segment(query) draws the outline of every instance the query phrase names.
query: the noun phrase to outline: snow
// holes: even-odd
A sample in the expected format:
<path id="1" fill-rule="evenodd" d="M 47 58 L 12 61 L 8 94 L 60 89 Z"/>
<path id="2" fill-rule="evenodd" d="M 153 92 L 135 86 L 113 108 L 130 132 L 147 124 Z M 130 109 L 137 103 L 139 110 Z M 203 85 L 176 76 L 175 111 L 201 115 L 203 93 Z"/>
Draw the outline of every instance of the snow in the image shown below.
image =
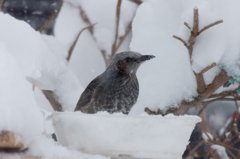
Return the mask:
<path id="1" fill-rule="evenodd" d="M 192 97 L 196 96 L 196 82 L 193 72 L 199 73 L 203 69 L 215 62 L 219 65 L 204 73 L 204 78 L 206 85 L 210 84 L 223 67 L 231 76 L 238 80 L 240 79 L 239 62 L 239 55 L 240 49 L 238 44 L 240 31 L 237 28 L 236 21 L 234 17 L 239 14 L 239 10 L 235 7 L 240 3 L 237 1 L 232 1 L 229 3 L 223 0 L 219 1 L 209 1 L 205 0 L 201 1 L 196 0 L 192 1 L 187 0 L 181 1 L 172 0 L 168 1 L 160 0 L 150 0 L 142 3 L 137 12 L 133 22 L 133 37 L 130 45 L 131 51 L 137 51 L 143 54 L 152 54 L 156 56 L 156 59 L 143 65 L 138 71 L 138 75 L 140 86 L 140 93 L 138 102 L 134 107 L 131 113 L 138 114 L 142 112 L 146 106 L 155 111 L 159 108 L 165 110 L 171 107 L 176 107 L 183 100 L 192 100 Z M 190 31 L 184 24 L 185 21 L 192 29 L 193 21 L 193 9 L 198 7 L 199 17 L 199 30 L 210 24 L 223 19 L 223 23 L 216 25 L 201 33 L 196 39 L 191 60 L 192 66 L 190 63 L 188 51 L 179 40 L 172 38 L 173 35 L 179 36 L 187 42 L 190 35 Z M 218 93 L 233 88 L 233 87 L 225 89 L 219 89 Z"/>
<path id="2" fill-rule="evenodd" d="M 32 142 L 32 138 L 37 135 L 41 134 L 41 130 L 43 129 L 43 117 L 40 111 L 37 107 L 34 98 L 34 93 L 33 95 L 31 84 L 28 82 L 26 80 L 16 61 L 16 60 L 10 53 L 7 49 L 4 43 L 0 42 L 0 61 L 1 59 L 0 66 L 0 72 L 1 70 L 0 78 L 1 82 L 0 83 L 0 89 L 2 90 L 0 93 L 0 131 L 6 130 L 14 132 L 17 136 L 17 140 L 27 146 Z M 28 127 L 28 129 L 25 128 Z"/>
<path id="3" fill-rule="evenodd" d="M 82 134 L 78 133 L 76 137 L 69 135 L 72 144 L 67 146 L 74 149 L 78 146 L 75 142 L 81 139 L 79 135 L 86 135 L 85 152 L 105 154 L 104 149 L 118 149 L 124 154 L 129 154 L 134 157 L 147 157 L 180 158 L 187 145 L 190 134 L 195 124 L 200 119 L 190 116 L 176 117 L 172 115 L 163 116 L 156 116 L 138 115 L 143 113 L 145 107 L 149 107 L 152 111 L 159 109 L 166 110 L 172 107 L 177 107 L 182 100 L 191 101 L 197 94 L 196 87 L 196 81 L 193 71 L 197 73 L 214 62 L 218 65 L 204 74 L 205 83 L 210 84 L 223 67 L 235 80 L 240 81 L 239 57 L 240 49 L 239 45 L 240 39 L 239 23 L 235 20 L 239 18 L 240 13 L 238 0 L 227 1 L 221 0 L 196 0 L 192 1 L 188 0 L 146 0 L 138 9 L 136 4 L 129 1 L 123 0 L 121 10 L 119 36 L 123 35 L 129 22 L 134 18 L 131 44 L 130 49 L 146 55 L 156 55 L 155 59 L 144 63 L 137 72 L 140 88 L 140 93 L 137 104 L 133 108 L 130 116 L 116 114 L 112 116 L 105 114 L 89 115 L 68 112 L 54 115 L 66 119 L 62 121 L 69 129 L 64 130 L 73 132 L 81 130 Z M 100 49 L 104 49 L 109 56 L 114 39 L 116 24 L 116 8 L 117 0 L 107 0 L 103 1 L 95 0 L 65 0 L 54 29 L 55 37 L 43 35 L 33 30 L 27 23 L 17 20 L 6 14 L 0 13 L 1 24 L 0 29 L 0 86 L 1 90 L 0 95 L 0 131 L 9 130 L 16 134 L 17 139 L 30 149 L 23 155 L 40 156 L 47 158 L 94 158 L 98 159 L 107 157 L 95 155 L 87 155 L 75 150 L 70 150 L 53 142 L 49 135 L 54 131 L 50 122 L 45 119 L 54 111 L 40 89 L 53 90 L 64 111 L 72 111 L 75 106 L 84 87 L 94 78 L 105 70 L 105 65 Z M 193 10 L 196 6 L 199 11 L 199 29 L 223 18 L 223 22 L 205 31 L 197 37 L 191 61 L 188 52 L 181 42 L 171 37 L 176 34 L 187 42 L 190 34 L 189 29 L 182 24 L 186 21 L 192 29 L 193 18 Z M 66 61 L 69 49 L 81 29 L 87 26 L 80 16 L 79 6 L 81 6 L 88 16 L 92 24 L 96 22 L 93 37 L 88 30 L 84 31 L 78 41 L 69 62 Z M 129 34 L 118 52 L 129 49 L 131 34 Z M 223 159 L 227 157 L 224 148 L 214 145 L 213 147 Z M 237 88 L 240 83 L 236 82 L 227 88 L 220 88 L 216 93 Z M 101 145 L 99 149 L 93 146 L 104 144 L 102 140 L 111 138 L 106 147 Z M 20 158 L 21 155 L 1 156 L 0 158 Z M 115 155 L 119 153 L 117 150 L 108 154 Z M 131 143 L 129 139 L 141 138 Z M 32 84 L 36 85 L 36 89 L 32 92 Z M 89 131 L 97 128 L 102 131 Z M 125 146 L 123 141 L 127 141 L 129 145 Z M 119 133 L 128 133 L 127 137 Z M 183 128 L 190 122 L 191 126 Z M 72 121 L 73 125 L 69 125 L 68 121 Z M 142 126 L 143 130 L 136 132 Z M 225 131 L 222 127 L 220 134 Z M 153 137 L 147 133 L 153 133 Z M 74 120 L 80 118 L 85 120 Z M 93 126 L 87 123 L 92 122 Z M 79 123 L 83 125 L 74 125 Z"/>
<path id="4" fill-rule="evenodd" d="M 60 64 L 62 69 L 61 69 L 56 76 L 50 76 L 50 77 L 46 74 L 47 78 L 44 78 L 44 74 L 42 77 L 36 79 L 43 81 L 49 85 L 55 88 L 55 93 L 58 97 L 58 101 L 62 106 L 64 111 L 65 110 L 73 110 L 83 90 L 83 89 L 80 83 L 72 71 L 68 66 L 68 64 L 66 60 L 66 58 L 68 54 L 68 49 L 60 42 L 55 38 L 51 36 L 42 35 L 42 37 L 46 43 L 49 47 L 49 48 L 53 53 L 58 60 L 59 66 Z"/>
<path id="5" fill-rule="evenodd" d="M 0 27 L 1 38 L 0 36 L 0 89 L 3 91 L 0 91 L 0 131 L 10 131 L 14 133 L 17 142 L 23 143 L 24 147 L 29 149 L 26 152 L 12 155 L 1 153 L 0 158 L 19 158 L 22 156 L 33 156 L 47 158 L 80 158 L 103 159 L 107 157 L 96 155 L 89 155 L 76 151 L 72 151 L 55 143 L 48 133 L 52 133 L 53 131 L 49 121 L 45 121 L 46 116 L 50 114 L 48 111 L 53 111 L 49 103 L 37 87 L 35 93 L 32 89 L 32 85 L 29 81 L 33 82 L 37 85 L 46 84 L 47 87 L 53 88 L 60 98 L 65 101 L 58 100 L 63 104 L 63 108 L 67 110 L 72 110 L 82 90 L 80 83 L 70 69 L 69 69 L 65 58 L 67 54 L 66 51 L 56 39 L 40 35 L 39 33 L 35 31 L 25 22 L 17 20 L 6 14 L 0 13 L 0 17 L 2 24 Z"/>
<path id="6" fill-rule="evenodd" d="M 225 150 L 225 147 L 218 145 L 213 145 L 210 147 L 214 149 L 218 152 L 217 153 L 221 159 L 229 159 L 229 158 Z"/>
<path id="7" fill-rule="evenodd" d="M 190 116 L 186 115 L 182 116 L 175 116 L 171 114 L 164 116 L 150 116 L 146 114 L 142 114 L 138 116 L 128 116 L 120 113 L 110 114 L 106 112 L 100 112 L 96 114 L 84 114 L 80 112 L 65 112 L 63 113 L 55 113 L 50 116 L 58 139 L 61 144 L 68 147 L 69 149 L 80 150 L 84 152 L 95 154 L 100 154 L 115 157 L 122 155 L 140 158 L 180 158 L 188 143 L 189 137 L 196 124 L 201 121 L 201 118 L 194 116 Z"/>
<path id="8" fill-rule="evenodd" d="M 196 96 L 196 81 L 190 66 L 190 62 L 186 48 L 178 41 L 172 37 L 174 33 L 176 33 L 179 28 L 181 14 L 177 14 L 178 9 L 176 9 L 177 5 L 180 9 L 182 5 L 180 1 L 176 1 L 177 4 L 173 4 L 173 1 L 149 1 L 143 3 L 138 9 L 133 22 L 133 37 L 130 45 L 130 49 L 144 54 L 148 54 L 157 56 L 154 60 L 144 63 L 139 69 L 137 75 L 139 80 L 140 92 L 137 104 L 133 108 L 131 113 L 136 114 L 143 112 L 144 108 L 148 107 L 152 110 L 157 110 L 157 108 L 164 110 L 168 109 L 170 107 L 177 107 L 177 104 L 184 99 L 189 100 L 194 96 Z M 146 32 L 150 30 L 152 32 Z"/>
<path id="9" fill-rule="evenodd" d="M 13 18 L 9 15 L 0 13 L 0 19 L 5 22 L 7 23 L 3 23 L 0 27 L 0 35 L 1 33 L 0 41 L 4 41 L 4 45 L 5 44 L 7 49 L 17 58 L 17 61 L 22 69 L 23 73 L 27 76 L 33 76 L 34 72 L 36 71 L 40 71 L 44 70 L 51 71 L 52 74 L 56 74 L 61 68 L 61 67 L 58 63 L 56 58 L 53 54 L 49 49 L 45 42 L 43 41 L 41 36 L 39 32 L 34 31 L 27 23 L 20 21 L 17 20 Z M 16 28 L 16 23 L 18 24 L 17 26 Z"/>

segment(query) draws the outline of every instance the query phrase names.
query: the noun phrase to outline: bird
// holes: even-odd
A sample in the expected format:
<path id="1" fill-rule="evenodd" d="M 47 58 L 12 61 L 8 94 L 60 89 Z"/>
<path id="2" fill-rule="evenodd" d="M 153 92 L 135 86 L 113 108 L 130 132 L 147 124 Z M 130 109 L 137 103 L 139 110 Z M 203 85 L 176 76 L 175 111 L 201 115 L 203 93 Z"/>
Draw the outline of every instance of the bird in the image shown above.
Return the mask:
<path id="1" fill-rule="evenodd" d="M 86 88 L 81 95 L 74 110 L 75 111 L 79 111 L 90 114 L 94 114 L 100 111 L 106 111 L 111 114 L 117 112 L 121 112 L 124 114 L 128 114 L 133 106 L 136 102 L 139 94 L 139 85 L 138 80 L 136 76 L 136 73 L 139 67 L 144 61 L 149 60 L 156 57 L 152 55 L 141 55 L 140 53 L 131 51 L 124 51 L 114 55 L 109 65 L 105 71 L 90 82 Z"/>

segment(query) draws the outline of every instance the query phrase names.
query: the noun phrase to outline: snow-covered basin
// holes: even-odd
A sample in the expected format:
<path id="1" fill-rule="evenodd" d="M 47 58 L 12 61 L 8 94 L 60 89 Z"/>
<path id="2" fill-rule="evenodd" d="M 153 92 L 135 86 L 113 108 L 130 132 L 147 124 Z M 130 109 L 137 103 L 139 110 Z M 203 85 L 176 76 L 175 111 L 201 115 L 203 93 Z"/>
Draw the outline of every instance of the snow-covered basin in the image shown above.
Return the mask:
<path id="1" fill-rule="evenodd" d="M 181 158 L 196 123 L 201 122 L 201 117 L 187 115 L 181 116 L 175 116 L 171 114 L 165 116 L 155 115 L 149 115 L 145 114 L 136 116 L 129 116 L 117 113 L 118 114 L 110 114 L 103 112 L 96 114 L 84 114 L 80 112 L 62 112 L 53 114 L 48 118 L 52 121 L 59 143 L 71 149 L 79 150 L 83 152 L 94 154 L 100 154 L 113 157 L 124 156 L 139 158 L 157 158 L 172 159 Z"/>

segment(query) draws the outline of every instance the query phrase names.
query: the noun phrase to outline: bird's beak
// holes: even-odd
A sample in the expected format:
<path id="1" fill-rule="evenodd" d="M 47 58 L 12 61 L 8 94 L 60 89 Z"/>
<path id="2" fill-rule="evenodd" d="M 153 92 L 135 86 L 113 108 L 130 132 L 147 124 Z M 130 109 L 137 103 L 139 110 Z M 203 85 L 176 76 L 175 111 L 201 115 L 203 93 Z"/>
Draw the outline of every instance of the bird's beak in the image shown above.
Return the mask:
<path id="1" fill-rule="evenodd" d="M 151 55 L 142 55 L 138 60 L 138 62 L 141 62 L 152 59 L 153 58 L 155 58 L 155 56 Z"/>

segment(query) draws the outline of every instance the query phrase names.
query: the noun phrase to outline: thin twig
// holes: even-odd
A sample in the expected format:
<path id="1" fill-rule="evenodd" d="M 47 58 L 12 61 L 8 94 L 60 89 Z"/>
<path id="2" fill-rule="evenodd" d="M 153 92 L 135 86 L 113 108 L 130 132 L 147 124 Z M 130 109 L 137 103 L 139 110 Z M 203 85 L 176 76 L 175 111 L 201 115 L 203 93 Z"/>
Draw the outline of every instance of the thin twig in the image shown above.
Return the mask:
<path id="1" fill-rule="evenodd" d="M 140 0 L 128 0 L 130 1 L 137 4 L 138 5 L 142 4 L 143 2 Z"/>
<path id="2" fill-rule="evenodd" d="M 239 107 L 237 101 L 238 100 L 235 100 L 236 110 L 239 115 L 238 110 L 239 112 Z"/>
<path id="3" fill-rule="evenodd" d="M 208 134 L 203 130 L 199 127 L 205 134 L 208 138 L 209 141 L 213 143 L 224 147 L 227 148 L 231 149 L 235 151 L 240 152 L 240 150 L 237 149 L 222 143 L 212 140 Z"/>
<path id="4" fill-rule="evenodd" d="M 53 91 L 46 90 L 42 90 L 43 93 L 50 103 L 55 111 L 62 111 L 62 107 L 60 103 L 56 101 L 55 96 L 53 92 Z"/>
<path id="5" fill-rule="evenodd" d="M 117 51 L 125 39 L 132 29 L 132 21 L 131 21 L 128 26 L 126 31 L 124 35 L 119 38 L 119 40 L 118 44 L 116 48 L 116 52 Z"/>
<path id="6" fill-rule="evenodd" d="M 85 12 L 82 8 L 83 7 L 78 6 L 80 7 L 78 7 L 80 11 L 80 15 L 81 17 L 84 21 L 84 22 L 90 26 L 92 25 L 92 24 L 89 19 Z M 110 62 L 109 63 L 109 58 L 105 50 L 101 49 L 98 45 L 100 52 L 101 50 L 101 53 L 103 57 L 106 67 L 108 66 Z M 93 34 L 94 34 L 93 28 L 91 27 L 87 29 L 89 30 L 89 31 L 96 43 L 97 43 L 97 41 Z"/>
<path id="7" fill-rule="evenodd" d="M 203 74 L 217 65 L 216 64 L 215 62 L 213 63 L 211 64 L 213 65 L 208 66 L 201 71 L 200 74 Z"/>
<path id="8" fill-rule="evenodd" d="M 192 32 L 194 37 L 197 37 L 198 34 L 199 22 L 198 8 L 195 7 L 194 10 L 194 19 L 193 28 Z"/>
<path id="9" fill-rule="evenodd" d="M 81 30 L 74 41 L 70 48 L 68 52 L 67 61 L 69 61 L 71 57 L 73 51 L 78 40 L 80 36 L 83 31 L 90 28 L 91 27 L 92 27 L 98 23 L 96 23 L 92 25 L 84 28 L 82 29 Z"/>
<path id="10" fill-rule="evenodd" d="M 4 12 L 4 5 L 7 0 L 2 0 L 1 3 L 1 11 Z"/>
<path id="11" fill-rule="evenodd" d="M 85 12 L 82 8 L 82 7 L 79 6 L 80 14 L 81 18 L 83 19 L 86 24 L 87 22 L 87 25 L 91 26 L 92 25 L 88 17 Z M 93 32 L 93 28 L 89 28 L 88 30 L 90 31 L 91 35 L 93 35 L 94 31 Z M 96 40 L 96 39 L 95 38 L 95 40 Z"/>
<path id="12" fill-rule="evenodd" d="M 184 46 L 188 49 L 188 45 L 187 44 L 184 40 L 177 36 L 173 35 L 173 39 L 174 38 L 182 42 Z"/>
<path id="13" fill-rule="evenodd" d="M 215 22 L 211 24 L 209 24 L 209 25 L 204 27 L 204 28 L 199 31 L 198 35 L 199 35 L 206 30 L 214 26 L 223 22 L 223 20 L 220 20 Z"/>
<path id="14" fill-rule="evenodd" d="M 216 101 L 222 101 L 220 100 L 229 101 L 234 101 L 237 99 L 229 98 L 219 97 L 221 98 L 216 98 L 212 100 L 206 101 L 203 102 L 206 104 L 203 108 L 203 109 L 200 110 L 198 114 L 198 115 L 201 114 L 201 113 L 207 106 L 209 104 Z"/>
<path id="15" fill-rule="evenodd" d="M 189 23 L 184 22 L 184 24 L 191 32 L 191 29 L 189 25 L 187 24 Z"/>
<path id="16" fill-rule="evenodd" d="M 192 154 L 205 142 L 202 140 L 189 152 L 188 156 L 194 155 Z"/>
<path id="17" fill-rule="evenodd" d="M 63 4 L 63 0 L 60 0 L 60 1 L 55 13 L 51 16 L 51 18 L 46 20 L 45 24 L 39 29 L 39 32 L 42 33 L 42 31 L 46 30 L 45 29 L 52 20 L 56 19 L 61 9 Z"/>
<path id="18" fill-rule="evenodd" d="M 225 91 L 218 94 L 213 94 L 210 96 L 208 97 L 211 98 L 219 97 L 226 96 L 231 96 L 235 94 L 236 94 L 236 92 L 240 87 L 239 85 L 236 89 L 229 91 Z"/>
<path id="19" fill-rule="evenodd" d="M 211 140 L 212 143 L 222 146 L 226 148 L 232 149 L 233 150 L 239 153 L 240 153 L 240 150 L 239 150 L 235 148 L 222 143 L 215 141 Z"/>
<path id="20" fill-rule="evenodd" d="M 115 38 L 113 45 L 112 43 L 112 48 L 111 57 L 109 58 L 113 59 L 112 58 L 116 52 L 117 43 L 118 37 L 119 28 L 120 14 L 122 0 L 118 0 L 117 5 L 116 12 L 116 16 L 117 20 L 116 18 L 116 23 Z"/>
<path id="21" fill-rule="evenodd" d="M 237 158 L 230 150 L 226 149 L 227 153 L 234 159 L 238 159 Z"/>

